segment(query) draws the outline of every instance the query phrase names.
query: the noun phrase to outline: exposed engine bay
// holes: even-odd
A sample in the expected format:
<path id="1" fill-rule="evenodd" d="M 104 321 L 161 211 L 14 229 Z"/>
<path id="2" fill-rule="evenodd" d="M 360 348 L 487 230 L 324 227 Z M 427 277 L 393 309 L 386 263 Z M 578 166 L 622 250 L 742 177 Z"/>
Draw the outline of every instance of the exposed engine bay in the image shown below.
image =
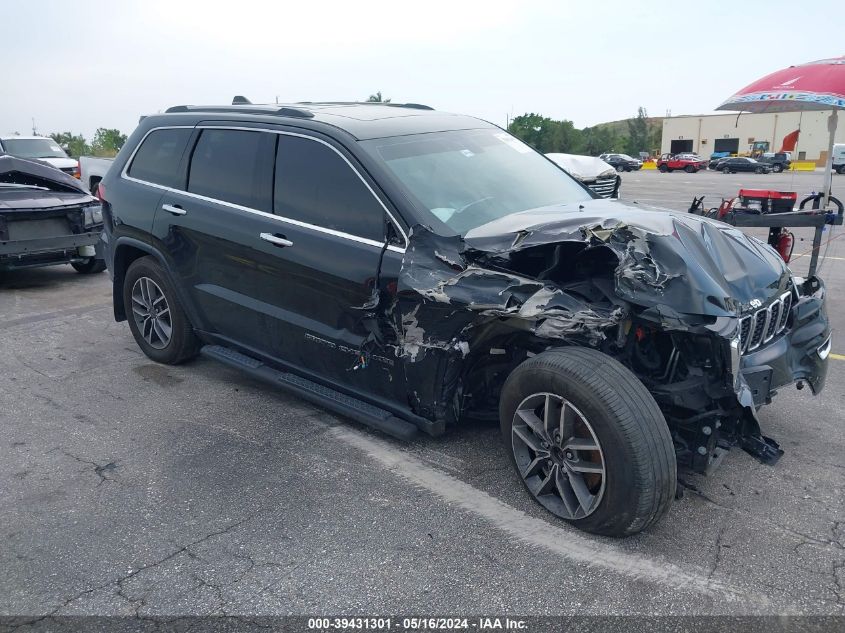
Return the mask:
<path id="1" fill-rule="evenodd" d="M 796 383 L 818 393 L 824 385 L 831 332 L 824 307 L 824 287 L 818 279 L 797 280 L 770 246 L 727 225 L 695 216 L 643 209 L 606 201 L 593 201 L 574 210 L 540 209 L 509 216 L 461 236 L 443 237 L 422 226 L 414 227 L 398 283 L 398 295 L 378 301 L 374 322 L 394 329 L 395 353 L 404 359 L 408 384 L 416 385 L 409 403 L 419 415 L 453 424 L 463 417 L 495 419 L 501 386 L 511 370 L 530 356 L 561 345 L 590 346 L 618 360 L 641 380 L 659 404 L 673 435 L 678 462 L 704 474 L 715 468 L 728 448 L 738 445 L 764 462 L 775 463 L 782 453 L 776 442 L 762 435 L 756 412 L 771 401 L 777 388 Z"/>

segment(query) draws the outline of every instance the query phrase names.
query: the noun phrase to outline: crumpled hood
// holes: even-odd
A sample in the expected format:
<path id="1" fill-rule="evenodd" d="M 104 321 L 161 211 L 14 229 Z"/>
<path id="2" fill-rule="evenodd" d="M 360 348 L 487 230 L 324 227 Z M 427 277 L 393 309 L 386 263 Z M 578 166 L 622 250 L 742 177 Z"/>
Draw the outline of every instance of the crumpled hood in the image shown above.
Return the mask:
<path id="1" fill-rule="evenodd" d="M 614 280 L 618 297 L 640 306 L 663 308 L 662 312 L 716 316 L 730 316 L 748 308 L 753 299 L 764 303 L 788 287 L 790 273 L 784 262 L 771 247 L 727 224 L 688 213 L 680 213 L 610 200 L 592 200 L 578 204 L 539 208 L 508 216 L 472 230 L 465 237 L 466 246 L 473 251 L 499 255 L 549 243 L 576 241 L 595 247 L 608 247 L 620 258 Z"/>

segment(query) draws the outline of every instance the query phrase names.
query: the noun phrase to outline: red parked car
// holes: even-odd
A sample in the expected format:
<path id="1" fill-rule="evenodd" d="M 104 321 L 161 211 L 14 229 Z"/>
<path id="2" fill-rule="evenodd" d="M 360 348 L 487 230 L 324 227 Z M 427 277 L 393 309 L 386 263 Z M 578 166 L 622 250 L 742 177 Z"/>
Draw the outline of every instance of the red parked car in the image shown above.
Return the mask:
<path id="1" fill-rule="evenodd" d="M 694 173 L 707 167 L 707 160 L 695 154 L 685 153 L 683 154 L 663 154 L 657 162 L 658 169 L 662 172 L 670 172 L 676 170 L 683 170 L 689 173 Z"/>

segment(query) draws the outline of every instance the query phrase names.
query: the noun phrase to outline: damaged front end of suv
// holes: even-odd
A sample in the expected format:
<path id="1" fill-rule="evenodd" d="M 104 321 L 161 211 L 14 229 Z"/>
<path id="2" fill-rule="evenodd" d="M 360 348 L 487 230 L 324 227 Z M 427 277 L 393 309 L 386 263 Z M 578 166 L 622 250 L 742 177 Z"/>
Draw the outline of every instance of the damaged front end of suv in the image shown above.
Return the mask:
<path id="1" fill-rule="evenodd" d="M 390 308 L 397 324 L 398 354 L 403 357 L 415 407 L 423 416 L 455 422 L 461 417 L 496 418 L 503 384 L 512 371 L 527 359 L 560 346 L 590 347 L 619 361 L 643 383 L 658 405 L 670 429 L 678 463 L 703 474 L 711 471 L 730 447 L 739 446 L 766 463 L 774 463 L 782 453 L 776 442 L 762 435 L 756 412 L 771 401 L 778 388 L 795 383 L 818 393 L 824 387 L 831 332 L 825 309 L 825 289 L 819 278 L 797 279 L 768 245 L 725 224 L 696 216 L 642 208 L 610 201 L 593 200 L 574 205 L 547 207 L 510 215 L 467 232 L 465 236 L 445 237 L 418 225 L 413 231 L 400 274 L 398 299 Z"/>

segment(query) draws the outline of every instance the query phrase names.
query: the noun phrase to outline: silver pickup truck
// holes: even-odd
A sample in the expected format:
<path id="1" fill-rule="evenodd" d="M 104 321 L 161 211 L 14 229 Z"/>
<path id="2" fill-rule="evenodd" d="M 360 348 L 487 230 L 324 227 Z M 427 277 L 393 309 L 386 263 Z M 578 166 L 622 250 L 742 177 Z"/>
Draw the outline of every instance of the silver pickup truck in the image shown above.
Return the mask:
<path id="1" fill-rule="evenodd" d="M 80 181 L 87 190 L 96 196 L 96 188 L 107 172 L 113 163 L 114 158 L 102 158 L 90 156 L 83 156 L 79 158 Z"/>

